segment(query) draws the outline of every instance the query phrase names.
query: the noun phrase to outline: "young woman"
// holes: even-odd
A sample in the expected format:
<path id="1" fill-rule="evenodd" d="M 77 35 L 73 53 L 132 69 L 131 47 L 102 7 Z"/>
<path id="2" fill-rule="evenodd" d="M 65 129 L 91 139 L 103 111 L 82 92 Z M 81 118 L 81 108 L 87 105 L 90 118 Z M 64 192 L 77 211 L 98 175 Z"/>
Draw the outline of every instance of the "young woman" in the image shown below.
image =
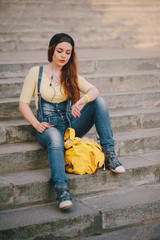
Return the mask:
<path id="1" fill-rule="evenodd" d="M 96 128 L 105 157 L 105 162 L 110 170 L 116 173 L 124 173 L 125 169 L 118 160 L 115 154 L 114 144 L 108 109 L 105 100 L 99 96 L 99 90 L 77 73 L 77 65 L 74 40 L 68 35 L 64 33 L 60 33 L 53 36 L 49 42 L 48 57 L 49 64 L 44 66 L 41 69 L 42 73 L 41 82 L 38 87 L 39 66 L 31 68 L 24 82 L 20 98 L 19 107 L 20 111 L 24 117 L 36 130 L 37 141 L 48 150 L 48 156 L 51 173 L 51 179 L 53 180 L 58 202 L 59 202 L 59 208 L 63 210 L 72 207 L 72 201 L 68 187 L 68 180 L 65 173 L 63 137 L 66 129 L 70 126 L 75 129 L 76 137 L 81 137 L 87 133 L 95 123 Z M 37 119 L 33 114 L 29 105 L 33 94 L 34 94 L 37 111 Z M 80 98 L 80 92 L 85 94 Z"/>

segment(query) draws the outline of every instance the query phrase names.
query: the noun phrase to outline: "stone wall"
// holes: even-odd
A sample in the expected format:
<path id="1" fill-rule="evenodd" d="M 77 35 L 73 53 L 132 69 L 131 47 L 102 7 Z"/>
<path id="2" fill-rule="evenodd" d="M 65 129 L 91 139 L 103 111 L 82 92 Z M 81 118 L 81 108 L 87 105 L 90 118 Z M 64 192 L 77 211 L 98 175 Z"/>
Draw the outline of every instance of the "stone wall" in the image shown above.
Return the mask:
<path id="1" fill-rule="evenodd" d="M 0 51 L 11 51 L 44 50 L 48 45 L 48 41 L 56 32 L 65 32 L 71 34 L 76 41 L 77 48 L 99 48 L 103 47 L 110 48 L 151 48 L 160 46 L 160 30 L 159 26 L 160 20 L 160 0 L 94 0 L 44 0 L 0 0 Z"/>

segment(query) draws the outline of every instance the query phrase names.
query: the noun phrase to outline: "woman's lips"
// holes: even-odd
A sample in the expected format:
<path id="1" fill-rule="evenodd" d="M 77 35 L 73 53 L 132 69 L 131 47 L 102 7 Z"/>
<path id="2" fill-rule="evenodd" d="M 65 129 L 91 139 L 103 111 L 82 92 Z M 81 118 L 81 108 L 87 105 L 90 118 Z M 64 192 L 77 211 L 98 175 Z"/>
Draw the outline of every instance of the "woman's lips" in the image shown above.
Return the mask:
<path id="1" fill-rule="evenodd" d="M 60 60 L 61 63 L 64 63 L 66 61 L 64 60 Z"/>

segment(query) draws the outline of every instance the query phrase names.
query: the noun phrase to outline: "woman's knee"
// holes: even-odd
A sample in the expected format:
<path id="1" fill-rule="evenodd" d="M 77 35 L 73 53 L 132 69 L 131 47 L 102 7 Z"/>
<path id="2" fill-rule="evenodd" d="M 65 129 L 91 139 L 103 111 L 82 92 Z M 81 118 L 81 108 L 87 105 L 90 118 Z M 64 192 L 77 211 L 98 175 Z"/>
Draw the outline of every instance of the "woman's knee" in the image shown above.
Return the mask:
<path id="1" fill-rule="evenodd" d="M 94 104 L 99 107 L 106 108 L 108 111 L 108 107 L 106 102 L 104 98 L 100 96 L 99 96 L 94 100 Z"/>
<path id="2" fill-rule="evenodd" d="M 63 142 L 63 137 L 61 133 L 58 129 L 54 128 L 49 128 L 45 130 L 45 133 L 47 142 L 47 146 L 51 148 L 53 148 L 62 149 L 62 151 L 64 147 Z"/>

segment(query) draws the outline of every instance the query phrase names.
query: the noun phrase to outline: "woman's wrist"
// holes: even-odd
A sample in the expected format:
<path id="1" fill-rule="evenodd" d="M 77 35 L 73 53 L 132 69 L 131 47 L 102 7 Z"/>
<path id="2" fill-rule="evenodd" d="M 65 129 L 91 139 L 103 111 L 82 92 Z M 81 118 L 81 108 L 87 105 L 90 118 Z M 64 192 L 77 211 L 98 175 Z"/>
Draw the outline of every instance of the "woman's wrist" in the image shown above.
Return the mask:
<path id="1" fill-rule="evenodd" d="M 89 97 L 85 94 L 86 95 L 81 96 L 81 98 L 85 98 L 87 100 L 86 103 L 90 102 L 89 101 Z"/>
<path id="2" fill-rule="evenodd" d="M 33 127 L 37 130 L 39 126 L 40 122 L 36 119 L 34 119 L 32 123 L 31 123 Z"/>

